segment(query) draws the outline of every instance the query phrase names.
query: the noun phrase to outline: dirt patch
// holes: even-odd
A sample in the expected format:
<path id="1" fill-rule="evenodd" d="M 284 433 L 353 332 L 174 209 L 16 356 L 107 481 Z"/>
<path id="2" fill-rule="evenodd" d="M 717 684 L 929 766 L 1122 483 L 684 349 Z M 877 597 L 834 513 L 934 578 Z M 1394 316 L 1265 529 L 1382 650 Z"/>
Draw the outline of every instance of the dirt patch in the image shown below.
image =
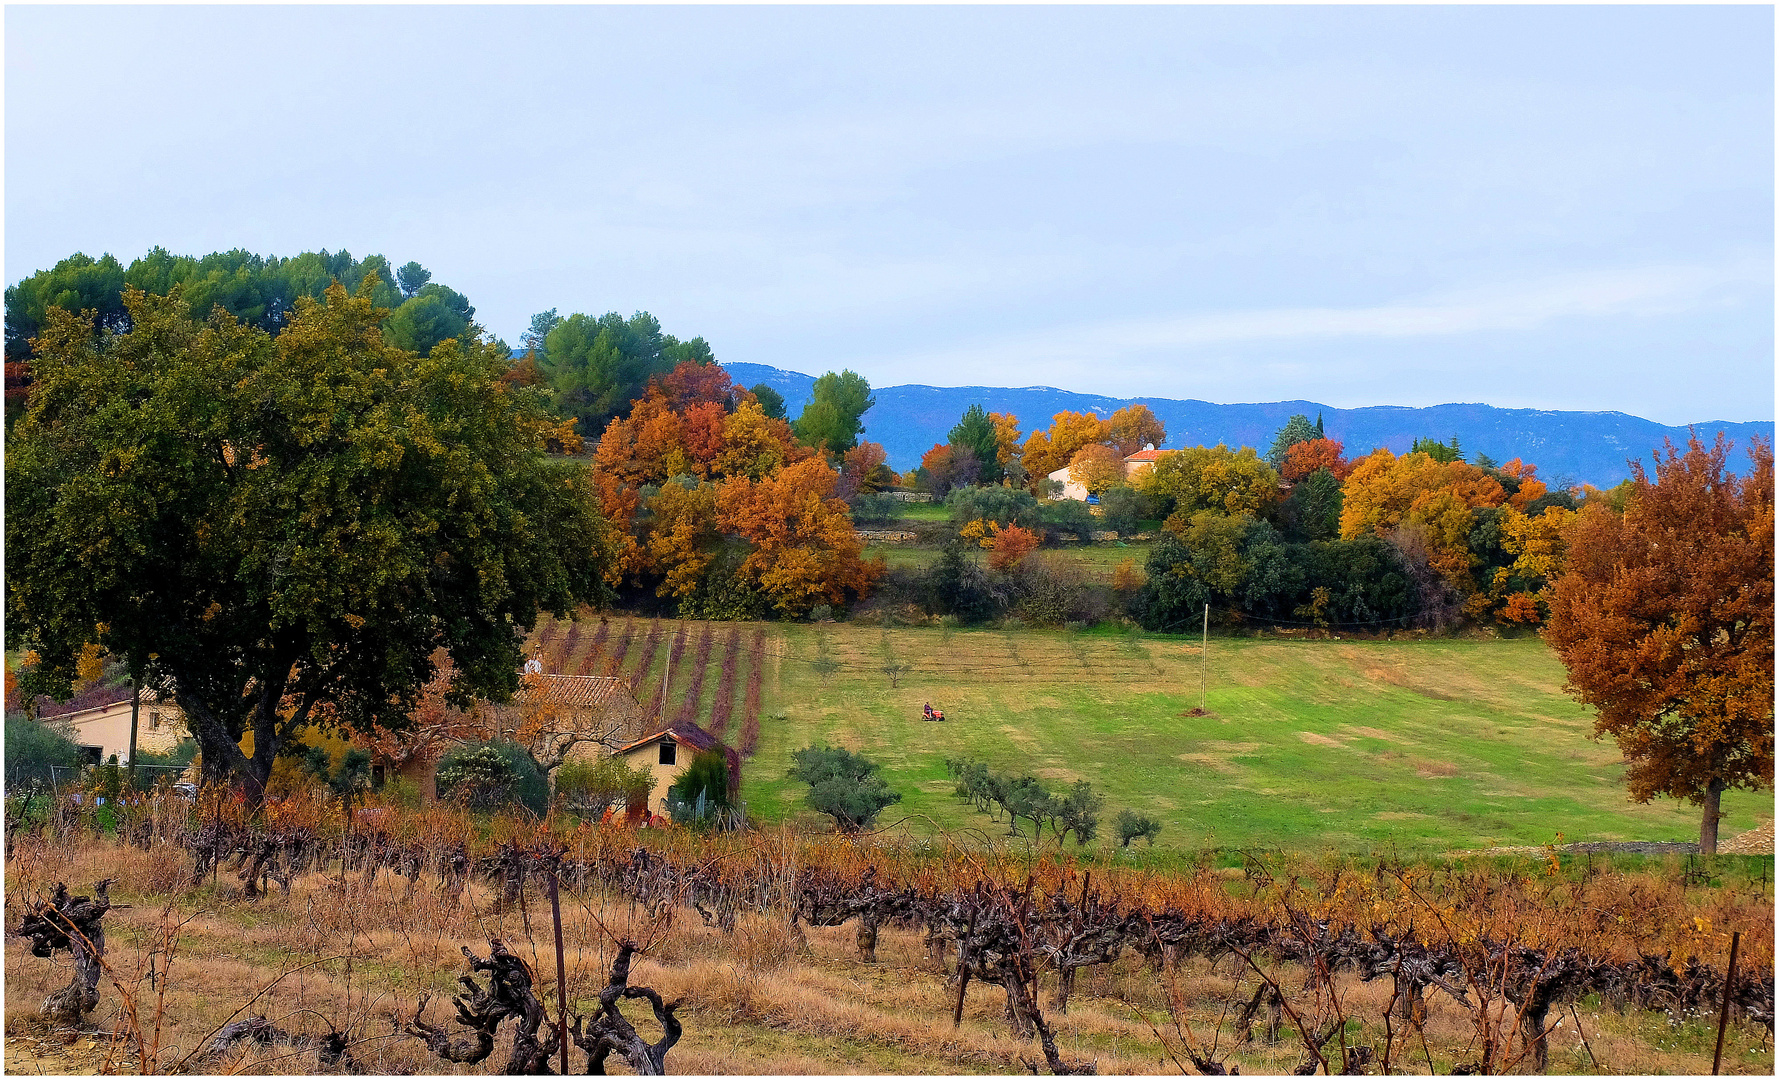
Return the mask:
<path id="1" fill-rule="evenodd" d="M 1342 725 L 1343 730 L 1358 736 L 1377 739 L 1392 742 L 1402 742 L 1401 738 L 1394 734 L 1370 727 L 1355 725 Z"/>
<path id="2" fill-rule="evenodd" d="M 1301 731 L 1296 734 L 1301 741 L 1314 745 L 1335 748 L 1343 748 L 1345 744 L 1334 738 L 1310 732 Z"/>
<path id="3" fill-rule="evenodd" d="M 1412 762 L 1418 776 L 1425 779 L 1448 778 L 1458 775 L 1460 771 L 1457 765 L 1447 762 L 1418 759 Z"/>
<path id="4" fill-rule="evenodd" d="M 1241 771 L 1221 756 L 1204 753 L 1187 753 L 1178 755 L 1179 760 L 1187 763 L 1204 767 L 1225 775 L 1235 775 Z"/>

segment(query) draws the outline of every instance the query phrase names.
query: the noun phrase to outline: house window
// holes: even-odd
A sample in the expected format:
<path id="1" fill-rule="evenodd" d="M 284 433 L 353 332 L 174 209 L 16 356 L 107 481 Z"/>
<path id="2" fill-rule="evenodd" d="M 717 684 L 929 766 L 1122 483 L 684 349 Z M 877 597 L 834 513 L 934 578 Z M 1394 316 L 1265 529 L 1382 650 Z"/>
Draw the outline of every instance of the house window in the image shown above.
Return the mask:
<path id="1" fill-rule="evenodd" d="M 676 765 L 676 756 L 677 746 L 672 740 L 663 740 L 660 746 L 659 763 L 663 765 Z"/>
<path id="2" fill-rule="evenodd" d="M 151 711 L 149 715 L 149 727 L 150 731 L 159 730 L 161 723 L 161 714 L 157 711 Z"/>

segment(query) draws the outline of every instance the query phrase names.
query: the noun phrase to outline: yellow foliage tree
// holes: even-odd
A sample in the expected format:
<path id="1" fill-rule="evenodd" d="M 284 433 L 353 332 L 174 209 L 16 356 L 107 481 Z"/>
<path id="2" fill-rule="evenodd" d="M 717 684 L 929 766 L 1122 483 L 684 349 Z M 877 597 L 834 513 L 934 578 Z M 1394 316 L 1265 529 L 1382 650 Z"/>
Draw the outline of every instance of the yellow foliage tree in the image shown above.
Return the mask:
<path id="1" fill-rule="evenodd" d="M 1172 508 L 1168 527 L 1177 533 L 1193 515 L 1204 509 L 1227 515 L 1257 515 L 1279 497 L 1279 475 L 1248 446 L 1234 452 L 1221 443 L 1215 447 L 1193 447 L 1164 455 L 1137 480 L 1143 493 L 1166 501 Z"/>
<path id="2" fill-rule="evenodd" d="M 720 538 L 716 526 L 716 489 L 705 482 L 690 487 L 668 482 L 648 504 L 652 520 L 645 545 L 651 570 L 664 576 L 656 595 L 683 598 L 692 593 L 713 557 L 712 548 Z"/>
<path id="3" fill-rule="evenodd" d="M 1529 516 L 1514 508 L 1508 509 L 1504 518 L 1502 546 L 1507 552 L 1516 556 L 1512 569 L 1514 574 L 1529 581 L 1540 580 L 1548 582 L 1560 575 L 1565 567 L 1568 547 L 1568 534 L 1576 517 L 1576 513 L 1560 506 L 1549 506 L 1541 514 Z"/>
<path id="4" fill-rule="evenodd" d="M 810 457 L 813 452 L 796 441 L 788 422 L 767 416 L 757 400 L 750 398 L 741 403 L 723 422 L 723 448 L 715 463 L 715 474 L 726 477 L 743 477 L 757 481 L 787 465 Z"/>
<path id="5" fill-rule="evenodd" d="M 1016 416 L 1011 414 L 988 413 L 989 418 L 994 425 L 996 434 L 996 460 L 1004 474 L 1011 472 L 1016 464 L 1023 464 L 1021 451 L 1019 422 Z"/>
<path id="6" fill-rule="evenodd" d="M 1022 461 L 1034 483 L 1047 477 L 1050 473 L 1067 466 L 1082 447 L 1105 441 L 1108 433 L 1106 423 L 1094 414 L 1065 411 L 1054 414 L 1052 426 L 1045 432 L 1034 431 L 1026 442 Z"/>
<path id="7" fill-rule="evenodd" d="M 1502 505 L 1506 498 L 1505 489 L 1484 470 L 1460 461 L 1440 463 L 1425 453 L 1410 453 L 1399 458 L 1382 447 L 1358 463 L 1344 483 L 1340 535 L 1347 540 L 1368 534 L 1382 535 L 1399 526 L 1422 497 L 1449 487 L 1456 501 L 1468 508 Z"/>

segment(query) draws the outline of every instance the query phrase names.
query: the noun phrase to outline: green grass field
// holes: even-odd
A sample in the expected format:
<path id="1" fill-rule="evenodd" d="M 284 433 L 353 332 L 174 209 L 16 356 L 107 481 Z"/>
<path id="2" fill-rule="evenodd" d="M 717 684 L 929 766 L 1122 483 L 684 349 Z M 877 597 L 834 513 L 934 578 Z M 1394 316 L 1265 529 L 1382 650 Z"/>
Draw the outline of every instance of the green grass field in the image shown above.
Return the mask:
<path id="1" fill-rule="evenodd" d="M 815 817 L 800 806 L 805 787 L 784 777 L 793 750 L 818 741 L 844 745 L 877 760 L 904 800 L 884 813 L 883 824 L 907 817 L 916 828 L 1006 830 L 953 796 L 943 761 L 965 755 L 1062 785 L 1085 777 L 1108 797 L 1106 820 L 1126 806 L 1165 822 L 1159 846 L 1178 850 L 1211 846 L 1439 850 L 1591 840 L 1685 840 L 1697 837 L 1697 811 L 1672 799 L 1638 807 L 1625 797 L 1617 748 L 1589 740 L 1590 716 L 1561 692 L 1563 668 L 1538 639 L 1396 641 L 1212 639 L 1208 669 L 1208 717 L 1184 715 L 1199 703 L 1200 654 L 1197 641 L 1136 633 L 914 629 L 778 624 L 768 627 L 764 716 L 758 750 L 746 767 L 744 795 L 754 818 Z M 1726 794 L 1721 835 L 1727 839 L 1773 813 L 1772 794 Z M 894 690 L 882 670 L 888 657 L 912 666 Z M 944 724 L 919 719 L 925 700 L 947 712 Z M 822 656 L 838 666 L 823 676 Z"/>

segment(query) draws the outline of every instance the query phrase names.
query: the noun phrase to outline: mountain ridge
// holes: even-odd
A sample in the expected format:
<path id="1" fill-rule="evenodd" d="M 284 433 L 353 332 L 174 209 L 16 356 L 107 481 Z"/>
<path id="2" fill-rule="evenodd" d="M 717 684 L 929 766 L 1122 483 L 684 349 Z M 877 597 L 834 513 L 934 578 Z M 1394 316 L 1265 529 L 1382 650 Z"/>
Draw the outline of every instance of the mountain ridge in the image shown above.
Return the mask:
<path id="1" fill-rule="evenodd" d="M 1342 409 L 1307 400 L 1221 404 L 1201 400 L 1141 396 L 1121 398 L 1044 387 L 944 387 L 906 384 L 872 389 L 877 404 L 864 415 L 865 437 L 883 444 L 892 468 L 912 469 L 929 447 L 947 439 L 949 431 L 970 404 L 1019 416 L 1023 431 L 1047 426 L 1053 413 L 1068 410 L 1105 414 L 1138 402 L 1148 405 L 1167 429 L 1167 447 L 1223 443 L 1268 449 L 1275 433 L 1293 414 L 1322 415 L 1327 436 L 1344 442 L 1349 456 L 1362 455 L 1379 446 L 1402 454 L 1418 436 L 1447 440 L 1456 434 L 1467 457 L 1480 451 L 1501 462 L 1518 457 L 1539 466 L 1541 477 L 1608 487 L 1630 476 L 1627 460 L 1635 457 L 1648 464 L 1665 437 L 1684 447 L 1689 426 L 1664 425 L 1623 412 L 1514 409 L 1479 403 L 1451 403 L 1422 407 L 1379 405 Z M 766 365 L 739 362 L 723 364 L 737 383 L 750 387 L 764 381 L 785 397 L 787 414 L 794 418 L 809 399 L 815 377 Z M 1737 444 L 1727 467 L 1740 474 L 1748 465 L 1742 450 L 1753 436 L 1773 440 L 1775 423 L 1708 420 L 1691 425 L 1708 445 L 1720 429 Z"/>

